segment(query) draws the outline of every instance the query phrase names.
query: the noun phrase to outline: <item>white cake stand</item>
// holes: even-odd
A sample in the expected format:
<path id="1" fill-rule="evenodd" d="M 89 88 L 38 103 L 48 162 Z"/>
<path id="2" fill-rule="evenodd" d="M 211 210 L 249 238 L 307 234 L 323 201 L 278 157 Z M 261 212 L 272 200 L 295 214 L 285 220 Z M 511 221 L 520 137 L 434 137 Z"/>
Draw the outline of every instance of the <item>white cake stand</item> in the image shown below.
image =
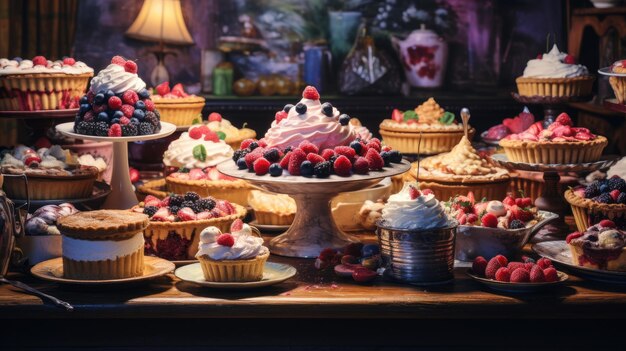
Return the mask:
<path id="1" fill-rule="evenodd" d="M 111 192 L 103 204 L 101 208 L 110 209 L 128 209 L 137 204 L 138 202 L 130 180 L 128 158 L 128 148 L 127 143 L 133 141 L 151 140 L 166 137 L 176 131 L 176 126 L 170 123 L 165 122 L 161 122 L 161 129 L 159 133 L 148 135 L 142 135 L 127 137 L 104 137 L 78 134 L 74 132 L 74 122 L 68 122 L 56 126 L 57 131 L 66 136 L 77 139 L 96 141 L 105 141 L 113 143 L 113 159 L 111 183 Z"/>
<path id="2" fill-rule="evenodd" d="M 403 173 L 410 169 L 410 163 L 407 161 L 387 167 L 383 171 L 371 172 L 367 175 L 353 175 L 349 177 L 342 177 L 335 175 L 323 179 L 319 178 L 285 175 L 278 177 L 273 177 L 268 174 L 263 176 L 258 176 L 246 169 L 240 170 L 233 161 L 226 161 L 216 167 L 221 173 L 236 178 L 243 179 L 258 187 L 271 192 L 291 195 L 295 199 L 297 207 L 295 218 L 289 229 L 283 234 L 276 237 L 270 241 L 269 245 L 271 253 L 283 256 L 307 258 L 317 257 L 324 248 L 340 248 L 350 243 L 360 241 L 355 237 L 344 233 L 337 227 L 332 216 L 330 204 L 333 197 L 340 193 L 358 190 L 371 186 L 377 183 L 383 178 Z"/>

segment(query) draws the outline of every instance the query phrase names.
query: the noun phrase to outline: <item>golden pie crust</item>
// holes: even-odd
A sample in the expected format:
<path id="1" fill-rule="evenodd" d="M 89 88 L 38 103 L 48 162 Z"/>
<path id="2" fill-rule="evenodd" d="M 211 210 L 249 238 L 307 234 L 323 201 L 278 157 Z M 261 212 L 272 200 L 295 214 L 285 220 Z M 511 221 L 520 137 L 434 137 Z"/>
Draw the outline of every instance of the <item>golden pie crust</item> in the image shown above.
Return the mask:
<path id="1" fill-rule="evenodd" d="M 395 128 L 395 130 L 387 129 L 383 129 L 381 124 L 380 133 L 385 144 L 390 146 L 394 149 L 403 153 L 410 154 L 417 154 L 419 149 L 419 154 L 436 154 L 450 151 L 454 146 L 458 144 L 464 135 L 463 130 L 456 131 L 456 130 L 449 131 L 437 130 L 419 130 L 411 131 L 404 129 Z M 475 129 L 471 128 L 468 132 L 470 139 L 475 135 Z"/>
<path id="2" fill-rule="evenodd" d="M 529 141 L 504 139 L 500 140 L 499 144 L 504 150 L 509 160 L 515 162 L 549 164 L 568 164 L 577 163 L 594 162 L 600 159 L 603 150 L 608 144 L 607 138 L 603 136 L 596 136 L 595 140 L 570 142 L 570 141 L 561 142 L 547 141 Z"/>
<path id="3" fill-rule="evenodd" d="M 587 96 L 591 95 L 593 84 L 595 77 L 590 75 L 577 77 L 567 78 L 547 78 L 525 77 L 517 77 L 516 82 L 519 95 L 526 96 L 567 97 Z"/>
<path id="4" fill-rule="evenodd" d="M 567 190 L 564 194 L 565 199 L 571 206 L 577 228 L 578 231 L 583 232 L 595 223 L 589 223 L 589 215 L 599 213 L 608 219 L 623 218 L 626 216 L 626 204 L 609 204 L 601 203 L 585 198 L 578 196 L 571 190 Z"/>
<path id="5" fill-rule="evenodd" d="M 60 218 L 57 223 L 58 228 L 62 234 L 73 238 L 85 240 L 122 240 L 144 230 L 149 224 L 149 219 L 147 215 L 126 210 L 98 210 L 81 212 Z"/>
<path id="6" fill-rule="evenodd" d="M 155 107 L 159 112 L 161 121 L 171 123 L 177 126 L 189 126 L 193 124 L 194 120 L 202 121 L 201 112 L 205 105 L 205 99 L 198 96 L 191 96 L 184 98 L 160 98 L 153 97 L 152 101 L 154 102 Z"/>
<path id="7" fill-rule="evenodd" d="M 215 198 L 227 200 L 234 203 L 247 206 L 249 193 L 252 187 L 248 182 L 239 179 L 235 180 L 185 180 L 169 176 L 165 178 L 167 191 L 177 194 L 184 194 L 189 191 L 195 192 L 201 197 L 206 197 L 211 196 Z"/>

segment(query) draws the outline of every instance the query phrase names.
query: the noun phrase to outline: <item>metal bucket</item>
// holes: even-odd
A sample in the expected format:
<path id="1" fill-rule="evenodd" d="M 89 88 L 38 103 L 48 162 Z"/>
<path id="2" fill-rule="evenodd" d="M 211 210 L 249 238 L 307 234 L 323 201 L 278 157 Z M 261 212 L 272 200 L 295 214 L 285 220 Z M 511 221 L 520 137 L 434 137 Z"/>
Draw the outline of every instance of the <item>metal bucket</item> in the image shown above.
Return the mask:
<path id="1" fill-rule="evenodd" d="M 409 283 L 426 285 L 444 283 L 453 279 L 453 269 L 454 263 L 456 224 L 449 227 L 430 230 L 403 230 L 385 226 L 384 223 L 378 222 L 377 234 L 381 252 L 386 268 L 386 273 L 397 280 Z"/>

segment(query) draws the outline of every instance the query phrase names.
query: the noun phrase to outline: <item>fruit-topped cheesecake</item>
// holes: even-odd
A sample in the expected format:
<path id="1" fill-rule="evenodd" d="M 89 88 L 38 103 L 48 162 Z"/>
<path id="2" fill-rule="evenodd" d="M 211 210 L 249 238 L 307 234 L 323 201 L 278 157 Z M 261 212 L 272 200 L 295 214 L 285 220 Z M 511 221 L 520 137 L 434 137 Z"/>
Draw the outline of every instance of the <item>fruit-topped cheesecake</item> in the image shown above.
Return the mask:
<path id="1" fill-rule="evenodd" d="M 591 225 L 605 219 L 610 219 L 621 229 L 626 229 L 626 180 L 616 175 L 608 179 L 597 180 L 586 186 L 580 186 L 570 189 L 565 192 L 565 199 L 570 203 L 578 231 L 584 231 Z"/>
<path id="2" fill-rule="evenodd" d="M 162 121 L 171 123 L 177 126 L 188 126 L 194 124 L 195 119 L 198 123 L 202 120 L 201 113 L 205 103 L 205 99 L 199 96 L 187 94 L 183 86 L 179 83 L 170 88 L 170 82 L 164 82 L 155 87 L 155 92 L 151 96 L 152 101 L 160 113 Z"/>
<path id="3" fill-rule="evenodd" d="M 614 271 L 626 271 L 626 232 L 615 227 L 615 223 L 609 220 L 604 220 L 590 227 L 585 232 L 575 232 L 567 236 L 566 241 L 570 249 L 572 257 L 572 264 L 579 266 L 598 269 Z"/>
<path id="4" fill-rule="evenodd" d="M 499 144 L 504 150 L 509 160 L 515 162 L 547 164 L 565 164 L 597 161 L 608 143 L 607 137 L 594 135 L 586 128 L 574 127 L 571 118 L 565 113 L 561 113 L 552 124 L 545 129 L 542 122 L 533 123 L 525 132 L 510 135 L 501 140 Z"/>
<path id="5" fill-rule="evenodd" d="M 459 142 L 464 133 L 463 126 L 455 120 L 455 115 L 443 109 L 433 98 L 429 99 L 414 109 L 403 112 L 397 109 L 393 110 L 391 119 L 385 119 L 380 125 L 380 132 L 385 143 L 401 152 L 414 154 L 418 153 L 418 143 L 420 154 L 436 154 L 449 151 Z M 470 129 L 470 140 L 474 133 L 474 129 Z"/>
<path id="6" fill-rule="evenodd" d="M 10 59 L 0 58 L 0 110 L 15 111 L 33 111 L 77 108 L 79 105 L 78 100 L 85 91 L 90 78 L 94 73 L 93 69 L 82 62 L 70 57 L 55 61 L 51 61 L 42 56 L 35 56 L 32 60 L 18 58 Z"/>
<path id="7" fill-rule="evenodd" d="M 169 192 L 178 193 L 185 193 L 191 190 L 203 196 L 213 196 L 243 205 L 247 205 L 247 199 L 250 188 L 247 182 L 226 176 L 217 171 L 216 166 L 220 163 L 230 160 L 233 156 L 233 151 L 231 147 L 219 138 L 218 134 L 205 125 L 200 124 L 192 126 L 177 139 L 171 142 L 163 156 L 163 162 L 165 166 L 166 184 Z"/>
<path id="8" fill-rule="evenodd" d="M 99 72 L 97 76 L 92 79 L 88 93 L 80 99 L 80 110 L 75 120 L 74 131 L 79 134 L 107 137 L 113 137 L 146 135 L 158 133 L 161 127 L 159 111 L 155 107 L 145 83 L 137 74 L 137 65 L 134 61 L 126 60 L 120 56 L 114 56 L 109 65 Z"/>
<path id="9" fill-rule="evenodd" d="M 626 76 L 609 76 L 609 82 L 614 92 L 615 96 L 619 103 L 623 104 L 626 103 Z M 619 60 L 614 63 L 611 67 L 611 72 L 624 75 L 626 72 L 626 60 Z"/>
<path id="10" fill-rule="evenodd" d="M 489 141 L 498 141 L 511 134 L 516 134 L 524 132 L 527 129 L 535 122 L 535 118 L 533 114 L 529 111 L 527 107 L 524 107 L 524 110 L 518 115 L 512 118 L 505 118 L 502 123 L 489 128 L 485 136 Z"/>
<path id="11" fill-rule="evenodd" d="M 591 94 L 594 78 L 594 76 L 590 74 L 585 66 L 576 63 L 576 59 L 571 55 L 560 52 L 556 43 L 548 53 L 540 54 L 534 59 L 529 60 L 522 76 L 516 79 L 519 95 L 529 97 L 583 97 Z"/>
<path id="12" fill-rule="evenodd" d="M 252 129 L 243 127 L 239 129 L 233 125 L 229 120 L 225 119 L 218 112 L 211 112 L 208 117 L 208 125 L 209 129 L 217 133 L 221 139 L 231 146 L 234 150 L 238 149 L 242 141 L 248 139 L 256 138 L 256 132 Z"/>
<path id="13" fill-rule="evenodd" d="M 201 231 L 208 226 L 215 226 L 226 232 L 234 220 L 244 218 L 246 214 L 246 209 L 239 205 L 231 203 L 226 200 L 209 197 L 203 197 L 193 192 L 188 192 L 182 195 L 173 194 L 161 200 L 153 196 L 149 195 L 130 211 L 147 214 L 151 224 L 143 231 L 146 242 L 146 253 L 170 260 L 192 260 L 196 256 Z"/>

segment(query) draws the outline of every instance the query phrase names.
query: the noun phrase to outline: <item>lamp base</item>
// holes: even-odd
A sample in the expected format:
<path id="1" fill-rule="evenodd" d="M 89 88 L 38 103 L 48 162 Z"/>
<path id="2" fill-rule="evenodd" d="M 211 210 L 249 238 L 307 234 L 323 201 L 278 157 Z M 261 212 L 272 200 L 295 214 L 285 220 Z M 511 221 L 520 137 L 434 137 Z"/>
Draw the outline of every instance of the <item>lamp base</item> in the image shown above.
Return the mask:
<path id="1" fill-rule="evenodd" d="M 164 64 L 163 59 L 159 58 L 158 62 L 154 69 L 152 71 L 150 75 L 150 80 L 153 86 L 157 86 L 159 84 L 164 82 L 169 81 L 169 74 Z"/>

